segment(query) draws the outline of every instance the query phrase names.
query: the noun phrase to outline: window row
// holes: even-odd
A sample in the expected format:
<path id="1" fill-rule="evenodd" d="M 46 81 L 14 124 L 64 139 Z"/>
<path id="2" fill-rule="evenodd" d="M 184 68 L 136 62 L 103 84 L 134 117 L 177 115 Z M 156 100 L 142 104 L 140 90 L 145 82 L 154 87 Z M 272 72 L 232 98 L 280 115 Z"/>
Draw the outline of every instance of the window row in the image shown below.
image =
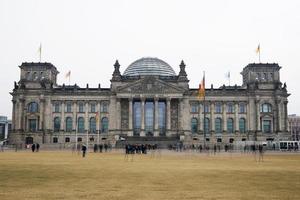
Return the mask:
<path id="1" fill-rule="evenodd" d="M 233 103 L 227 103 L 226 106 L 226 112 L 229 113 L 234 113 L 235 111 L 235 104 Z M 247 110 L 246 107 L 247 106 L 246 103 L 240 103 L 238 106 L 238 112 L 241 113 L 246 113 Z M 217 113 L 222 113 L 223 111 L 223 104 L 221 103 L 215 103 L 215 108 L 214 112 Z M 194 113 L 198 113 L 199 111 L 199 104 L 196 103 L 192 103 L 191 106 L 191 112 Z M 210 113 L 210 105 L 206 104 L 204 107 L 204 112 L 208 113 L 209 111 Z"/>
<path id="2" fill-rule="evenodd" d="M 86 108 L 86 106 L 84 102 L 80 102 L 78 103 L 77 104 L 77 112 L 85 112 Z M 95 103 L 89 103 L 88 106 L 88 112 L 92 112 L 93 113 L 97 112 L 97 104 Z M 53 103 L 53 112 L 61 112 L 62 107 L 60 102 L 57 102 Z M 72 102 L 69 102 L 65 103 L 65 108 L 64 112 L 73 112 L 73 107 L 74 107 Z M 108 102 L 101 102 L 100 107 L 100 112 L 108 112 Z"/>
<path id="3" fill-rule="evenodd" d="M 215 121 L 215 133 L 222 133 L 223 131 L 223 123 L 221 118 L 216 118 Z M 230 118 L 228 118 L 227 121 L 227 133 L 234 133 L 234 119 Z M 198 131 L 198 119 L 196 118 L 192 118 L 191 121 L 191 132 L 193 133 L 197 133 Z M 246 120 L 247 119 L 241 118 L 239 120 L 239 132 L 242 133 L 246 133 Z M 204 129 L 205 133 L 209 133 L 210 129 L 210 122 L 209 118 L 205 118 L 204 123 Z"/>
<path id="4" fill-rule="evenodd" d="M 59 142 L 58 137 L 53 137 L 52 142 L 54 143 L 58 143 Z M 64 143 L 69 143 L 70 141 L 70 137 L 65 137 L 64 141 L 66 142 Z M 83 141 L 81 137 L 78 137 L 77 140 L 77 142 L 82 142 Z M 94 140 L 94 138 L 89 138 L 90 142 L 93 142 Z"/>
<path id="5" fill-rule="evenodd" d="M 77 132 L 79 133 L 83 133 L 86 131 L 86 127 L 84 118 L 83 117 L 79 117 L 77 120 Z M 97 133 L 96 126 L 97 121 L 95 117 L 91 117 L 89 120 L 89 129 L 88 129 L 90 133 Z M 107 117 L 103 117 L 101 120 L 100 127 L 100 131 L 103 133 L 108 133 L 108 119 Z M 73 120 L 71 117 L 67 117 L 65 120 L 65 129 L 63 129 L 67 132 L 71 132 L 73 129 Z M 61 129 L 61 121 L 60 117 L 55 117 L 53 123 L 53 128 L 54 132 L 59 132 Z"/>

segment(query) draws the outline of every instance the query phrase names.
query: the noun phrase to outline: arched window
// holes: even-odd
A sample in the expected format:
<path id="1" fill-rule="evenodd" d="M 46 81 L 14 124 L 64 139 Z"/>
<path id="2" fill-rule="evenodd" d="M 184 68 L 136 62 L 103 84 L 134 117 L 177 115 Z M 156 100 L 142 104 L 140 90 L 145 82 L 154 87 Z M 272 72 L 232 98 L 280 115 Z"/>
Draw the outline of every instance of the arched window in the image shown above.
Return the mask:
<path id="1" fill-rule="evenodd" d="M 108 118 L 104 117 L 103 117 L 101 121 L 101 132 L 103 133 L 107 133 L 108 131 Z"/>
<path id="2" fill-rule="evenodd" d="M 65 140 L 66 143 L 69 143 L 70 142 L 70 138 L 68 137 L 66 137 Z"/>
<path id="3" fill-rule="evenodd" d="M 239 121 L 239 129 L 240 133 L 245 133 L 246 131 L 246 120 L 244 118 L 240 118 Z"/>
<path id="4" fill-rule="evenodd" d="M 72 118 L 71 117 L 67 117 L 66 120 L 66 130 L 67 132 L 71 132 L 72 130 Z"/>
<path id="5" fill-rule="evenodd" d="M 220 134 L 221 132 L 222 134 L 222 119 L 220 118 L 216 118 L 215 121 L 215 132 Z"/>
<path id="6" fill-rule="evenodd" d="M 261 112 L 264 113 L 268 113 L 272 112 L 272 108 L 271 104 L 267 103 L 265 103 L 261 105 Z"/>
<path id="7" fill-rule="evenodd" d="M 193 133 L 197 133 L 198 129 L 198 120 L 196 118 L 192 118 L 191 121 L 191 132 Z"/>
<path id="8" fill-rule="evenodd" d="M 210 122 L 209 118 L 205 118 L 204 123 L 204 132 L 205 134 L 209 134 L 210 128 Z"/>
<path id="9" fill-rule="evenodd" d="M 59 117 L 55 117 L 54 120 L 54 132 L 58 132 L 60 129 L 60 118 Z"/>
<path id="10" fill-rule="evenodd" d="M 28 112 L 32 113 L 37 112 L 38 112 L 38 104 L 36 102 L 32 102 L 28 104 Z"/>
<path id="11" fill-rule="evenodd" d="M 78 132 L 80 133 L 84 133 L 85 131 L 84 118 L 83 117 L 79 117 L 78 120 Z"/>
<path id="12" fill-rule="evenodd" d="M 93 116 L 92 118 L 90 118 L 89 128 L 91 133 L 96 133 L 96 120 Z"/>
<path id="13" fill-rule="evenodd" d="M 233 133 L 234 131 L 234 120 L 231 118 L 230 117 L 227 121 L 227 132 L 229 133 Z"/>

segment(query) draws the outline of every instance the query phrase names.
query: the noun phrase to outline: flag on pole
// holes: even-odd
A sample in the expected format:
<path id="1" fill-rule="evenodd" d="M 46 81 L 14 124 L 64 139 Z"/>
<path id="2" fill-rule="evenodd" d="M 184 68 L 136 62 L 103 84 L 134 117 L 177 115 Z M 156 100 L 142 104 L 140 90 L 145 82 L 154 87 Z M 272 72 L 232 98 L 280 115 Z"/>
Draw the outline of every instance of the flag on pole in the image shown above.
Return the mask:
<path id="1" fill-rule="evenodd" d="M 41 58 L 42 50 L 42 44 L 40 42 L 40 45 L 38 49 L 39 57 L 39 62 L 41 62 Z"/>
<path id="2" fill-rule="evenodd" d="M 201 99 L 203 99 L 205 96 L 205 73 L 204 71 L 203 78 L 201 84 L 199 84 L 198 98 Z"/>
<path id="3" fill-rule="evenodd" d="M 259 54 L 260 52 L 260 44 L 259 44 L 256 50 L 256 53 Z"/>
<path id="4" fill-rule="evenodd" d="M 230 80 L 231 74 L 230 76 L 230 71 L 228 71 L 225 75 L 225 76 L 227 79 L 229 83 L 229 87 L 230 85 Z"/>
<path id="5" fill-rule="evenodd" d="M 258 54 L 259 63 L 261 63 L 261 53 L 260 44 L 259 44 L 256 50 L 256 54 Z"/>
<path id="6" fill-rule="evenodd" d="M 65 78 L 70 78 L 71 72 L 70 70 L 66 73 Z"/>

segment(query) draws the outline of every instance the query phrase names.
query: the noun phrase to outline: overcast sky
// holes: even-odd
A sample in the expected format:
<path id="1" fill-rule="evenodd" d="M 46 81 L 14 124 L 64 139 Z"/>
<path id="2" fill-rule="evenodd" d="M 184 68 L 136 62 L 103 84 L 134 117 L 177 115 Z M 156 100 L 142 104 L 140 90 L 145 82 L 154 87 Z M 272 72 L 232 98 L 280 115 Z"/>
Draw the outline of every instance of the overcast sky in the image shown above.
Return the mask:
<path id="1" fill-rule="evenodd" d="M 229 83 L 225 76 L 226 72 L 231 71 L 231 85 L 242 84 L 241 70 L 249 63 L 258 62 L 258 58 L 255 52 L 256 47 L 260 42 L 261 48 L 261 61 L 271 63 L 275 62 L 282 66 L 281 73 L 281 81 L 286 82 L 288 91 L 291 95 L 288 104 L 289 114 L 295 113 L 300 114 L 300 52 L 300 1 L 294 0 L 277 1 L 273 0 L 251 0 L 247 1 L 233 0 L 202 0 L 148 0 L 117 0 L 97 1 L 87 0 L 81 1 L 43 0 L 0 0 L 0 66 L 1 70 L 0 89 L 0 115 L 11 117 L 12 107 L 10 92 L 12 91 L 14 81 L 18 81 L 20 77 L 20 71 L 18 67 L 23 62 L 35 62 L 39 61 L 38 48 L 42 42 L 42 61 L 50 62 L 56 66 L 60 72 L 58 79 L 59 84 L 66 83 L 65 74 L 71 69 L 71 83 L 75 83 L 84 88 L 87 82 L 92 87 L 97 87 L 98 83 L 103 87 L 109 87 L 114 63 L 117 58 L 121 65 L 121 73 L 134 61 L 142 57 L 157 57 L 169 63 L 178 74 L 181 59 L 185 61 L 191 89 L 198 87 L 203 71 L 206 70 L 206 84 L 209 88 L 211 83 L 216 87 Z"/>

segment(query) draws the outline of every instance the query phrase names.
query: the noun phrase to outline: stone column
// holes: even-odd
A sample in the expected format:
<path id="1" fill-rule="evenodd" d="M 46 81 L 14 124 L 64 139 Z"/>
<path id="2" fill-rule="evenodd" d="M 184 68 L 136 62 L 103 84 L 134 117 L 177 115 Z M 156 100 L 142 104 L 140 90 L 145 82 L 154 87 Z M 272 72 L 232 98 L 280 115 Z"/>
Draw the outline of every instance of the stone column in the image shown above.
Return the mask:
<path id="1" fill-rule="evenodd" d="M 202 132 L 204 131 L 203 127 L 204 129 L 204 116 L 203 114 L 204 108 L 203 108 L 201 103 L 199 101 L 198 108 L 199 108 L 198 112 L 199 112 L 198 122 L 199 126 L 198 124 L 198 129 L 201 133 Z"/>
<path id="2" fill-rule="evenodd" d="M 170 117 L 171 119 L 171 115 L 170 111 L 171 113 L 170 103 L 171 99 L 169 98 L 165 99 L 167 100 L 167 104 L 166 119 L 166 132 L 170 131 L 171 127 L 171 122 Z"/>
<path id="3" fill-rule="evenodd" d="M 12 130 L 15 130 L 16 128 L 16 100 L 12 100 L 13 105 L 12 118 Z"/>
<path id="4" fill-rule="evenodd" d="M 73 106 L 72 110 L 73 108 L 72 123 L 72 128 L 73 130 L 77 130 L 77 126 L 76 128 L 77 124 L 77 113 L 76 115 L 77 111 L 77 104 L 75 100 L 73 103 Z"/>
<path id="5" fill-rule="evenodd" d="M 98 116 L 98 122 L 96 117 L 96 129 L 98 135 L 99 133 L 99 131 L 101 126 L 100 125 L 101 121 L 100 110 L 100 101 L 98 101 L 97 104 L 96 113 Z"/>
<path id="6" fill-rule="evenodd" d="M 19 129 L 21 129 L 25 130 L 25 124 L 24 120 L 25 122 L 24 110 L 24 106 L 25 100 L 20 98 L 19 101 L 19 124 L 18 122 L 19 126 L 18 124 Z"/>
<path id="7" fill-rule="evenodd" d="M 249 124 L 249 128 L 248 130 L 252 132 L 256 130 L 256 110 L 258 109 L 255 109 L 256 107 L 254 98 L 250 98 L 249 103 L 247 107 L 248 118 Z"/>
<path id="8" fill-rule="evenodd" d="M 239 132 L 239 118 L 238 114 L 239 112 L 238 108 L 239 104 L 238 102 L 235 102 L 235 117 L 234 115 L 235 119 L 235 131 L 236 133 Z"/>
<path id="9" fill-rule="evenodd" d="M 117 122 L 116 127 L 117 125 L 117 130 L 120 131 L 121 129 L 121 99 L 119 98 L 117 98 L 116 104 L 116 108 L 117 112 L 116 113 L 117 117 L 117 121 L 115 122 Z"/>
<path id="10" fill-rule="evenodd" d="M 257 123 L 256 130 L 258 131 L 262 131 L 261 128 L 260 112 L 260 101 L 258 100 L 255 101 L 256 105 L 256 123 L 257 121 L 256 125 Z"/>
<path id="11" fill-rule="evenodd" d="M 282 101 L 280 100 L 279 99 L 277 107 L 278 111 L 277 110 L 278 114 L 278 122 L 279 130 L 280 132 L 284 129 L 281 128 L 283 127 L 282 124 Z"/>
<path id="12" fill-rule="evenodd" d="M 288 113 L 287 106 L 288 102 L 286 99 L 284 102 L 284 131 L 287 132 L 288 130 Z"/>
<path id="13" fill-rule="evenodd" d="M 156 96 L 154 99 L 154 116 L 155 114 L 154 123 L 154 136 L 159 136 L 159 123 L 158 125 L 159 121 L 158 119 L 159 117 L 159 112 L 158 114 L 159 110 L 158 105 L 158 100 L 159 100 Z"/>
<path id="14" fill-rule="evenodd" d="M 133 136 L 133 99 L 131 98 L 128 99 L 129 105 L 129 119 L 128 117 L 129 128 L 130 134 L 128 135 Z"/>
<path id="15" fill-rule="evenodd" d="M 40 99 L 40 103 L 39 110 L 40 114 L 39 125 L 39 129 L 42 130 L 44 129 L 44 112 L 45 114 L 44 109 L 45 100 L 44 99 Z"/>
<path id="16" fill-rule="evenodd" d="M 61 119 L 60 130 L 63 131 L 65 130 L 65 122 L 64 124 L 65 120 L 65 103 L 66 102 L 62 101 L 61 108 Z"/>
<path id="17" fill-rule="evenodd" d="M 210 111 L 211 125 L 210 129 L 214 134 L 215 128 L 215 118 L 214 114 L 215 110 L 214 107 L 215 109 L 214 102 L 209 102 L 211 103 L 210 107 Z"/>
<path id="18" fill-rule="evenodd" d="M 84 115 L 85 121 L 85 130 L 88 131 L 89 131 L 89 119 L 88 115 L 89 107 L 88 101 L 86 101 L 85 104 L 85 117 Z"/>
<path id="19" fill-rule="evenodd" d="M 145 136 L 145 98 L 141 98 L 141 129 L 140 136 Z"/>
<path id="20" fill-rule="evenodd" d="M 225 134 L 227 131 L 227 123 L 226 108 L 226 102 L 223 102 L 222 113 L 223 123 L 222 121 L 223 131 Z"/>

